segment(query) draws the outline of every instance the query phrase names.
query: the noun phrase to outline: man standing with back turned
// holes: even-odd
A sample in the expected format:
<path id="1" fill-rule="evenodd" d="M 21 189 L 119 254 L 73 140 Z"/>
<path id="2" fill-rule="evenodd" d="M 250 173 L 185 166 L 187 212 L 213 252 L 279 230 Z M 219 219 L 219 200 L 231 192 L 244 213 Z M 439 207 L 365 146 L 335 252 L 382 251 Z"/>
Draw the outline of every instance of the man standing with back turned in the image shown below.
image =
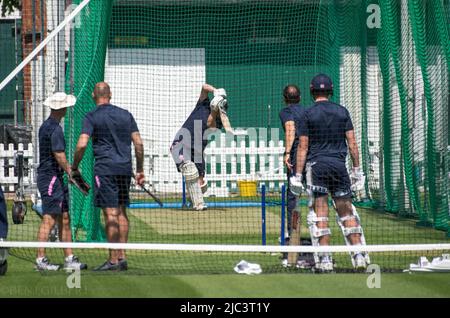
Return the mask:
<path id="1" fill-rule="evenodd" d="M 290 181 L 292 191 L 299 194 L 303 191 L 302 176 L 301 174 L 306 164 L 306 178 L 307 192 L 309 199 L 309 212 L 307 219 L 313 245 L 318 246 L 329 245 L 331 231 L 328 225 L 328 195 L 331 194 L 337 214 L 336 220 L 342 232 L 347 245 L 365 245 L 365 240 L 358 213 L 352 203 L 352 191 L 361 191 L 364 187 L 365 177 L 360 167 L 358 147 L 356 141 L 353 125 L 348 110 L 342 106 L 329 101 L 329 97 L 333 94 L 333 85 L 331 80 L 326 74 L 319 74 L 312 79 L 310 86 L 310 91 L 315 103 L 305 111 L 304 118 L 300 125 L 300 143 L 297 155 L 296 175 L 292 177 Z M 314 253 L 316 268 L 322 271 L 332 271 L 334 266 L 330 253 Z M 354 267 L 358 269 L 365 268 L 370 261 L 367 253 L 362 248 L 359 252 L 351 253 L 351 261 Z M 346 168 L 347 146 L 352 159 L 353 167 L 350 179 Z"/>
<path id="2" fill-rule="evenodd" d="M 129 202 L 129 192 L 131 177 L 133 176 L 131 154 L 131 143 L 134 144 L 136 160 L 136 172 L 135 177 L 137 184 L 142 185 L 145 180 L 143 169 L 143 145 L 137 125 L 131 113 L 110 103 L 112 94 L 109 85 L 104 82 L 99 82 L 95 86 L 92 96 L 98 108 L 87 114 L 84 120 L 81 134 L 78 141 L 72 167 L 73 173 L 79 174 L 78 167 L 82 159 L 90 137 L 93 147 L 95 162 L 94 168 L 95 180 L 95 206 L 102 208 L 105 220 L 106 234 L 109 243 L 124 243 L 128 242 L 129 223 L 126 212 L 126 206 Z M 110 250 L 110 258 L 103 264 L 95 269 L 99 271 L 114 270 L 127 270 L 128 266 L 124 250 Z"/>
<path id="3" fill-rule="evenodd" d="M 285 134 L 285 142 L 284 163 L 287 169 L 287 175 L 288 181 L 291 176 L 295 175 L 296 169 L 296 158 L 299 139 L 299 122 L 302 118 L 305 108 L 299 105 L 301 98 L 299 88 L 295 85 L 289 84 L 283 90 L 283 98 L 284 102 L 287 106 L 280 111 L 279 115 Z M 288 235 L 286 241 L 288 241 L 291 234 L 292 224 L 292 214 L 296 207 L 297 201 L 296 194 L 292 193 L 288 182 L 287 201 L 287 223 Z M 283 264 L 287 262 L 287 253 L 283 253 Z"/>

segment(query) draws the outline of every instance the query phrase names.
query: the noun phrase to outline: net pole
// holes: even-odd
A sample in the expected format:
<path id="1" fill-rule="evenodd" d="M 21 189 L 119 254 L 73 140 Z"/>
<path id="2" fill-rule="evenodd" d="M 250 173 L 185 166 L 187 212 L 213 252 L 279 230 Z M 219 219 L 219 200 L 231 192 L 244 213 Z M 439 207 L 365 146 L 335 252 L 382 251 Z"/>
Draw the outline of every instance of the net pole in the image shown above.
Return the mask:
<path id="1" fill-rule="evenodd" d="M 187 207 L 186 190 L 185 179 L 186 178 L 182 177 L 182 207 Z"/>
<path id="2" fill-rule="evenodd" d="M 265 192 L 266 191 L 264 183 L 261 187 L 261 208 L 262 218 L 261 222 L 262 226 L 262 238 L 261 236 L 262 245 L 266 245 L 266 209 L 265 205 L 266 203 Z"/>
<path id="3" fill-rule="evenodd" d="M 284 184 L 283 184 L 281 188 L 281 222 L 280 245 L 285 245 L 285 198 L 286 188 Z"/>
<path id="4" fill-rule="evenodd" d="M 0 91 L 20 72 L 21 72 L 24 67 L 33 59 L 34 59 L 47 44 L 70 22 L 75 18 L 84 7 L 88 5 L 91 0 L 84 0 L 74 11 L 55 28 L 55 30 L 50 33 L 48 37 L 41 42 L 13 71 L 0 83 Z"/>
<path id="5" fill-rule="evenodd" d="M 191 244 L 147 243 L 104 243 L 94 242 L 90 243 L 82 242 L 59 242 L 15 241 L 0 241 L 0 247 L 13 248 L 53 248 L 62 249 L 66 248 L 79 249 L 113 249 L 136 250 L 173 251 L 189 251 L 212 252 L 251 252 L 274 253 L 290 252 L 307 253 L 337 253 L 360 252 L 362 249 L 367 252 L 400 252 L 425 251 L 429 252 L 436 251 L 450 251 L 450 243 L 422 244 L 400 244 L 378 245 L 354 245 L 350 246 L 346 245 L 340 245 L 318 246 L 305 245 L 291 246 L 268 245 L 264 246 L 260 245 L 230 245 L 208 244 Z"/>

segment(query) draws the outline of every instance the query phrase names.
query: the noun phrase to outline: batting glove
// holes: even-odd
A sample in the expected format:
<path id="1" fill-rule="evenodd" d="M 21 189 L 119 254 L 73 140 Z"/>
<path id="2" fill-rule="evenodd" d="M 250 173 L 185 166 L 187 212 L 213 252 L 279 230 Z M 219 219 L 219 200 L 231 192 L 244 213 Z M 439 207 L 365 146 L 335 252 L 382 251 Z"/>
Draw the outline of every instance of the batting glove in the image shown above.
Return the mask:
<path id="1" fill-rule="evenodd" d="M 226 98 L 227 96 L 225 89 L 221 88 L 217 89 L 216 88 L 213 92 L 214 97 L 221 96 L 221 97 Z"/>
<path id="2" fill-rule="evenodd" d="M 355 191 L 360 191 L 364 190 L 365 182 L 365 176 L 363 172 L 360 167 L 354 167 L 350 176 L 352 185 L 351 186 L 351 190 L 357 192 Z"/>
<path id="3" fill-rule="evenodd" d="M 302 176 L 301 174 L 297 174 L 295 175 L 290 177 L 289 182 L 290 187 L 290 191 L 295 195 L 299 196 L 304 190 L 305 189 L 302 182 Z"/>
<path id="4" fill-rule="evenodd" d="M 226 113 L 227 104 L 227 100 L 223 97 L 219 95 L 217 96 L 216 96 L 211 100 L 210 105 L 211 111 L 215 112 L 219 110 L 222 112 Z"/>

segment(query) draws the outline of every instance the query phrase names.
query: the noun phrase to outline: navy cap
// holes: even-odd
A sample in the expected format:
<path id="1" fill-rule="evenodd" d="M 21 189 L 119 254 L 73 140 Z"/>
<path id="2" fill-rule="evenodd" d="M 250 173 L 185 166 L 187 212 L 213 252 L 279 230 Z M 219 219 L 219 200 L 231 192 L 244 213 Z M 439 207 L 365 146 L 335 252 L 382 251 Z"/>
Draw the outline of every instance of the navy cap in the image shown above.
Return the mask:
<path id="1" fill-rule="evenodd" d="M 322 73 L 317 75 L 311 80 L 310 86 L 310 90 L 311 92 L 316 91 L 325 91 L 332 92 L 333 90 L 333 85 L 331 80 L 330 77 L 325 74 Z"/>

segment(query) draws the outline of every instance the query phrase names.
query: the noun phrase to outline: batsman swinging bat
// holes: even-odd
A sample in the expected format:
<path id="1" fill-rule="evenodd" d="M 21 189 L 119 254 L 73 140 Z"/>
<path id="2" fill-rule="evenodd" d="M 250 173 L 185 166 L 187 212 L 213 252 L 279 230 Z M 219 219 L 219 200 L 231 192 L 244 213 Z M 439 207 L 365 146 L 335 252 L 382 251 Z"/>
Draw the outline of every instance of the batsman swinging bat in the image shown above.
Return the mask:
<path id="1" fill-rule="evenodd" d="M 300 212 L 296 209 L 292 212 L 291 221 L 291 226 L 292 226 L 290 238 L 289 243 L 289 245 L 295 246 L 299 246 L 301 242 L 300 238 L 301 234 L 300 232 L 301 220 Z M 288 264 L 292 265 L 296 265 L 297 264 L 298 256 L 298 252 L 289 252 L 288 255 Z"/>
<path id="2" fill-rule="evenodd" d="M 143 190 L 152 197 L 155 201 L 156 202 L 158 203 L 161 208 L 163 205 L 162 201 L 158 198 L 152 193 L 143 185 L 139 185 L 142 190 Z M 133 174 L 133 178 L 135 179 L 135 177 Z"/>

